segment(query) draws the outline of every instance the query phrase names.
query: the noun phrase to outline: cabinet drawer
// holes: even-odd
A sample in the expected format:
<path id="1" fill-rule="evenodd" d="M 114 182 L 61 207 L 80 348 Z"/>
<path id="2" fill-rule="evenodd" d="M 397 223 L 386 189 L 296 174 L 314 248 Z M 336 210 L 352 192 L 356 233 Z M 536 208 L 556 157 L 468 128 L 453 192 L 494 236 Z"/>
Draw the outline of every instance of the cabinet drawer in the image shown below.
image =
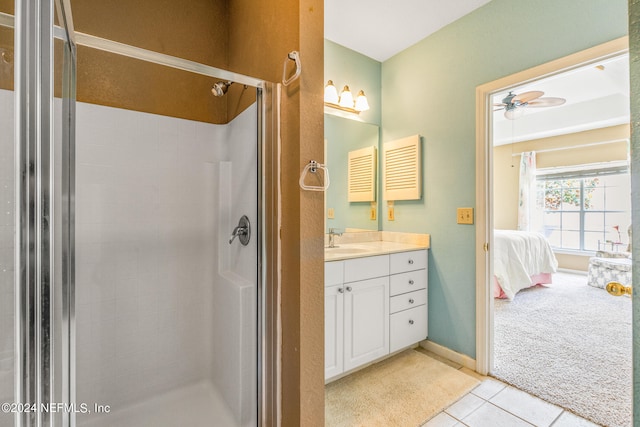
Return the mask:
<path id="1" fill-rule="evenodd" d="M 426 339 L 428 334 L 427 315 L 427 305 L 417 307 L 390 315 L 390 352 L 394 352 L 401 349 L 412 345 Z"/>
<path id="2" fill-rule="evenodd" d="M 385 276 L 389 275 L 389 255 L 381 255 L 379 256 L 375 256 L 351 259 L 344 261 L 344 281 L 345 283 Z"/>
<path id="3" fill-rule="evenodd" d="M 325 279 L 324 277 L 325 286 L 330 286 L 344 283 L 343 282 L 344 276 L 344 261 L 336 261 L 332 262 L 325 262 Z"/>
<path id="4" fill-rule="evenodd" d="M 421 270 L 414 271 L 390 276 L 390 295 L 393 296 L 426 288 L 428 277 L 426 268 Z"/>
<path id="5" fill-rule="evenodd" d="M 427 268 L 428 257 L 427 256 L 427 250 L 418 250 L 409 252 L 395 253 L 390 255 L 390 273 L 393 274 Z"/>
<path id="6" fill-rule="evenodd" d="M 398 312 L 423 305 L 427 304 L 427 289 L 422 289 L 416 291 L 391 297 L 390 300 L 390 313 L 394 313 Z"/>

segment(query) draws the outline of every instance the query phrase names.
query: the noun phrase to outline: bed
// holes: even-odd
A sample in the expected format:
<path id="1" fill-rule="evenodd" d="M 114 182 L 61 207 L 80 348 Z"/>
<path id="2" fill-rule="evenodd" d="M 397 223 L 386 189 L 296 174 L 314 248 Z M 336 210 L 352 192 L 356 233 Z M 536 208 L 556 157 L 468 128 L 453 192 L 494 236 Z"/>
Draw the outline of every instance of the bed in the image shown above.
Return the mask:
<path id="1" fill-rule="evenodd" d="M 540 284 L 552 284 L 552 274 L 556 272 L 558 263 L 547 239 L 541 233 L 509 230 L 494 230 L 494 296 L 498 298 L 505 298 L 512 300 L 521 289 Z"/>

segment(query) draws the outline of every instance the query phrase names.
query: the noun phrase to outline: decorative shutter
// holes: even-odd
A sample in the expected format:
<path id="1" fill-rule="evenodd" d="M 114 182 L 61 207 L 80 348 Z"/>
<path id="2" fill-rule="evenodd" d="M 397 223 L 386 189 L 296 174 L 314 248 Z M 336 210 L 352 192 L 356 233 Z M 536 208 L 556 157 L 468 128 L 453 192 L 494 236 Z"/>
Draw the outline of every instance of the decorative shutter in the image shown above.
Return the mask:
<path id="1" fill-rule="evenodd" d="M 377 155 L 375 146 L 373 146 L 349 152 L 348 157 L 348 202 L 368 202 L 376 200 L 376 161 Z"/>
<path id="2" fill-rule="evenodd" d="M 383 194 L 384 200 L 415 200 L 421 198 L 421 171 L 420 138 L 419 134 L 409 137 L 385 143 L 383 147 Z"/>

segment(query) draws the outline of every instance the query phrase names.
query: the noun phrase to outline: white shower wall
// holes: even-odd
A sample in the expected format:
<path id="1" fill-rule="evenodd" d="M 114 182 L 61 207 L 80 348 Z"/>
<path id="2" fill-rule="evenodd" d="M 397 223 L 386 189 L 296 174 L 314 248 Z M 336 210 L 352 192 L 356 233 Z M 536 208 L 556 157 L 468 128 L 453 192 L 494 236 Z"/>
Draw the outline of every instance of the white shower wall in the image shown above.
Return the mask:
<path id="1" fill-rule="evenodd" d="M 89 104 L 77 103 L 76 267 L 77 401 L 110 405 L 115 410 L 175 388 L 202 381 L 213 382 L 241 425 L 251 410 L 243 400 L 245 395 L 253 400 L 255 372 L 249 381 L 245 365 L 238 367 L 238 358 L 255 358 L 255 294 L 257 263 L 254 237 L 250 247 L 240 249 L 237 240 L 231 247 L 227 242 L 232 228 L 219 229 L 222 210 L 237 222 L 240 210 L 256 224 L 257 200 L 256 151 L 256 109 L 254 105 L 228 125 L 215 125 Z M 231 178 L 240 197 L 231 199 L 232 206 L 220 206 L 220 170 L 229 167 L 229 161 L 234 171 Z M 244 281 L 221 280 L 218 249 L 229 252 L 229 271 L 235 271 Z M 239 338 L 230 343 L 220 339 L 220 330 Z M 219 369 L 232 366 L 232 375 L 221 379 Z M 246 313 L 251 320 L 238 318 L 237 313 Z M 233 318 L 224 317 L 230 310 Z"/>
<path id="2" fill-rule="evenodd" d="M 15 221 L 14 187 L 15 183 L 14 174 L 14 91 L 0 90 L 0 128 L 2 132 L 0 139 L 0 298 L 0 402 L 13 402 L 14 374 L 14 253 Z M 13 425 L 13 414 L 0 413 L 0 427 Z"/>
<path id="3" fill-rule="evenodd" d="M 224 392 L 225 401 L 236 418 L 238 426 L 257 425 L 257 408 L 255 404 L 257 369 L 257 342 L 256 338 L 257 310 L 256 280 L 258 276 L 258 260 L 257 256 L 258 234 L 257 202 L 258 192 L 257 149 L 257 135 L 250 123 L 257 123 L 257 111 L 254 105 L 232 123 L 229 129 L 228 139 L 230 148 L 229 161 L 222 162 L 218 171 L 219 203 L 218 229 L 229 231 L 218 240 L 219 255 L 217 265 L 216 284 L 213 297 L 217 304 L 213 311 L 213 353 L 223 349 L 227 357 L 221 358 L 214 357 L 212 377 L 213 383 Z M 243 214 L 248 217 L 251 225 L 251 238 L 247 246 L 243 246 L 237 238 L 230 245 L 227 239 Z"/>

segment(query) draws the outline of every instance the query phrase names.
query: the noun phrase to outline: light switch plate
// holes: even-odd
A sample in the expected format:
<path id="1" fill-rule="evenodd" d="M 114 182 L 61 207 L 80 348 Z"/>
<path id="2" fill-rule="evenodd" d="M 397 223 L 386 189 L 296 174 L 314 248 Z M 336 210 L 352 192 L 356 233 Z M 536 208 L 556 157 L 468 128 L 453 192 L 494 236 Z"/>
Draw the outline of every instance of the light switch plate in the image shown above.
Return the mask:
<path id="1" fill-rule="evenodd" d="M 457 223 L 460 224 L 473 224 L 474 222 L 474 215 L 473 208 L 458 208 L 457 211 Z"/>
<path id="2" fill-rule="evenodd" d="M 387 215 L 388 222 L 389 221 L 393 221 L 395 220 L 395 216 L 394 207 L 392 206 L 388 206 Z"/>
<path id="3" fill-rule="evenodd" d="M 334 208 L 328 208 L 327 213 L 327 218 L 330 219 L 334 219 Z"/>

